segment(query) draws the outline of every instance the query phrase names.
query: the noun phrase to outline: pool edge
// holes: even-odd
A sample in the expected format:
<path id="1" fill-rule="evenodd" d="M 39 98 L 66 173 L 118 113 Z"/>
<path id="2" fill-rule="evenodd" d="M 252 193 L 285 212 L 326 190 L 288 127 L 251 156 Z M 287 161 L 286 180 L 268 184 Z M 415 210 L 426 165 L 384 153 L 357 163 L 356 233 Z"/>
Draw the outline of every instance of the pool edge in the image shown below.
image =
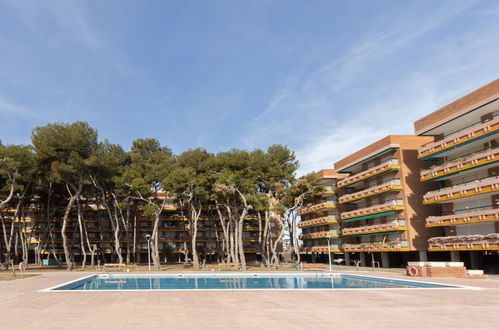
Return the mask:
<path id="1" fill-rule="evenodd" d="M 122 290 L 77 290 L 73 289 L 59 290 L 56 288 L 64 286 L 93 277 L 106 275 L 104 274 L 95 273 L 90 275 L 84 276 L 80 278 L 37 291 L 40 292 L 117 292 L 142 292 L 146 291 L 159 292 L 172 292 L 227 291 L 317 291 L 335 291 L 342 290 L 354 291 L 405 290 L 451 290 L 460 289 L 475 290 L 479 291 L 484 289 L 479 287 L 442 283 L 389 278 L 377 276 L 372 276 L 344 273 L 292 273 L 302 275 L 325 275 L 329 274 L 332 277 L 336 276 L 347 275 L 369 279 L 370 278 L 386 280 L 390 280 L 413 283 L 422 283 L 441 286 L 439 287 L 423 287 L 401 288 L 316 288 L 312 289 L 308 288 L 268 288 L 242 289 L 238 288 L 224 289 L 147 289 L 143 290 L 137 289 L 130 290 L 126 289 Z M 290 275 L 290 273 L 259 273 L 223 273 L 219 274 L 207 273 L 188 273 L 166 274 L 124 274 L 118 273 L 109 275 L 121 275 L 143 277 L 159 277 L 167 275 L 174 277 L 189 275 L 190 276 L 204 276 L 208 275 L 213 276 L 242 275 L 252 276 L 257 275 L 270 275 L 274 276 L 285 275 Z"/>

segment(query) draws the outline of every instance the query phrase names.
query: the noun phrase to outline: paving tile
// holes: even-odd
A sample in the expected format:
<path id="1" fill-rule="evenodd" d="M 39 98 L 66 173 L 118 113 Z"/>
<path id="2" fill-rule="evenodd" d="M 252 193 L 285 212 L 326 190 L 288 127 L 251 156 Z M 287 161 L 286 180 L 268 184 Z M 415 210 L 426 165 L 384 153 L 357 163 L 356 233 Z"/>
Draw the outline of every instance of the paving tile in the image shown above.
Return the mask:
<path id="1" fill-rule="evenodd" d="M 421 329 L 437 329 L 450 328 L 499 329 L 499 318 L 494 317 L 499 314 L 499 280 L 431 279 L 432 282 L 446 283 L 481 287 L 482 290 L 416 290 L 337 291 L 331 290 L 311 291 L 239 291 L 133 292 L 39 292 L 39 290 L 82 277 L 91 273 L 57 272 L 47 272 L 42 276 L 7 282 L 0 282 L 0 329 L 7 329 L 131 329 L 287 329 L 329 329 L 333 328 L 378 329 Z M 383 277 L 403 278 L 396 274 L 375 274 Z"/>

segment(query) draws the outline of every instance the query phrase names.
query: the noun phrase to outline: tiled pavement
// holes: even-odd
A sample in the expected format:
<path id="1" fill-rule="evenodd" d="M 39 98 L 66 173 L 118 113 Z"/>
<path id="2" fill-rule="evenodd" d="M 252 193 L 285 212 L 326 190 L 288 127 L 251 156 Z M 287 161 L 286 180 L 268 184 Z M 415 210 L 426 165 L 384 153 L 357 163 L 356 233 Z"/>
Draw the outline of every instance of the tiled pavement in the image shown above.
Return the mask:
<path id="1" fill-rule="evenodd" d="M 499 280 L 430 279 L 435 282 L 481 287 L 482 290 L 459 289 L 455 290 L 394 290 L 268 291 L 243 291 L 121 292 L 38 292 L 42 289 L 85 276 L 90 273 L 46 272 L 39 276 L 21 280 L 0 282 L 0 329 L 149 329 L 153 328 L 172 329 L 335 329 L 499 329 Z M 379 276 L 408 279 L 398 274 L 387 273 L 375 273 Z M 359 274 L 373 275 L 369 273 L 355 272 Z"/>

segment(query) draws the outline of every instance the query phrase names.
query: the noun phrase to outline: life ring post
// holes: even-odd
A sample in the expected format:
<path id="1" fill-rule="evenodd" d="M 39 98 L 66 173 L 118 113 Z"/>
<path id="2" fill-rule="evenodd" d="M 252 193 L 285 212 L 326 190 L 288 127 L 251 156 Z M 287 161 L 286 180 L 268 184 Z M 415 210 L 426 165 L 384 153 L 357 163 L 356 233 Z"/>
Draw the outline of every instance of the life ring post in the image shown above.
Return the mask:
<path id="1" fill-rule="evenodd" d="M 417 267 L 411 266 L 407 268 L 407 274 L 410 276 L 415 277 L 420 275 L 420 269 Z"/>

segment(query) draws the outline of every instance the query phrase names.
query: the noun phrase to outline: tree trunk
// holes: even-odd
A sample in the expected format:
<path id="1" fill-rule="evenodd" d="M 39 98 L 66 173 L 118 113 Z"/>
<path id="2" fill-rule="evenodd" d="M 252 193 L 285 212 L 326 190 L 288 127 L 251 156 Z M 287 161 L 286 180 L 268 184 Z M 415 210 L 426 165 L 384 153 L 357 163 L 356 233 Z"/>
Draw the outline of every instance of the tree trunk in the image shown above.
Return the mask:
<path id="1" fill-rule="evenodd" d="M 120 223 L 118 213 L 119 204 L 117 202 L 116 198 L 113 193 L 114 201 L 114 220 L 112 220 L 112 224 L 114 236 L 115 251 L 117 255 L 118 259 L 118 263 L 123 264 L 123 258 L 121 248 L 119 234 L 120 236 Z"/>
<path id="2" fill-rule="evenodd" d="M 63 242 L 63 246 L 67 270 L 72 270 L 73 262 L 71 258 L 71 254 L 68 245 L 68 240 L 66 232 L 67 227 L 69 218 L 70 212 L 76 200 L 79 196 L 82 190 L 83 186 L 81 179 L 76 189 L 74 194 L 72 194 L 66 208 L 65 213 L 63 217 L 63 224 L 61 230 L 61 234 Z M 67 186 L 67 187 L 69 191 L 69 186 Z"/>
<path id="3" fill-rule="evenodd" d="M 191 236 L 191 248 L 193 260 L 193 267 L 198 269 L 199 265 L 199 260 L 197 252 L 197 238 L 198 220 L 201 213 L 202 208 L 200 204 L 198 209 L 197 211 L 195 206 L 191 203 L 189 204 L 190 212 L 190 220 L 191 224 L 190 228 Z"/>
<path id="4" fill-rule="evenodd" d="M 228 240 L 229 236 L 228 231 L 228 227 L 227 229 L 228 224 L 226 224 L 225 217 L 224 217 L 220 208 L 218 202 L 216 202 L 216 207 L 223 233 L 222 244 L 222 250 L 221 248 L 222 254 L 222 258 L 223 260 L 227 260 L 228 256 Z"/>
<path id="5" fill-rule="evenodd" d="M 245 207 L 242 212 L 239 219 L 238 228 L 238 244 L 241 267 L 241 270 L 245 271 L 247 269 L 245 256 L 243 238 L 243 231 L 244 219 L 246 218 L 248 211 L 246 207 Z"/>
<path id="6" fill-rule="evenodd" d="M 84 269 L 85 271 L 87 252 L 86 254 L 85 241 L 84 243 L 85 238 L 84 235 L 85 235 L 83 226 L 83 222 L 82 218 L 81 211 L 80 199 L 78 197 L 76 201 L 77 203 L 77 216 L 80 238 L 80 246 L 83 256 L 81 267 L 82 272 Z"/>
<path id="7" fill-rule="evenodd" d="M 153 244 L 153 252 L 152 254 L 154 266 L 155 266 L 156 270 L 160 270 L 160 264 L 159 243 L 159 226 L 160 216 L 166 203 L 166 197 L 161 204 L 159 208 L 160 209 L 156 211 L 154 221 L 154 225 L 152 234 Z"/>

